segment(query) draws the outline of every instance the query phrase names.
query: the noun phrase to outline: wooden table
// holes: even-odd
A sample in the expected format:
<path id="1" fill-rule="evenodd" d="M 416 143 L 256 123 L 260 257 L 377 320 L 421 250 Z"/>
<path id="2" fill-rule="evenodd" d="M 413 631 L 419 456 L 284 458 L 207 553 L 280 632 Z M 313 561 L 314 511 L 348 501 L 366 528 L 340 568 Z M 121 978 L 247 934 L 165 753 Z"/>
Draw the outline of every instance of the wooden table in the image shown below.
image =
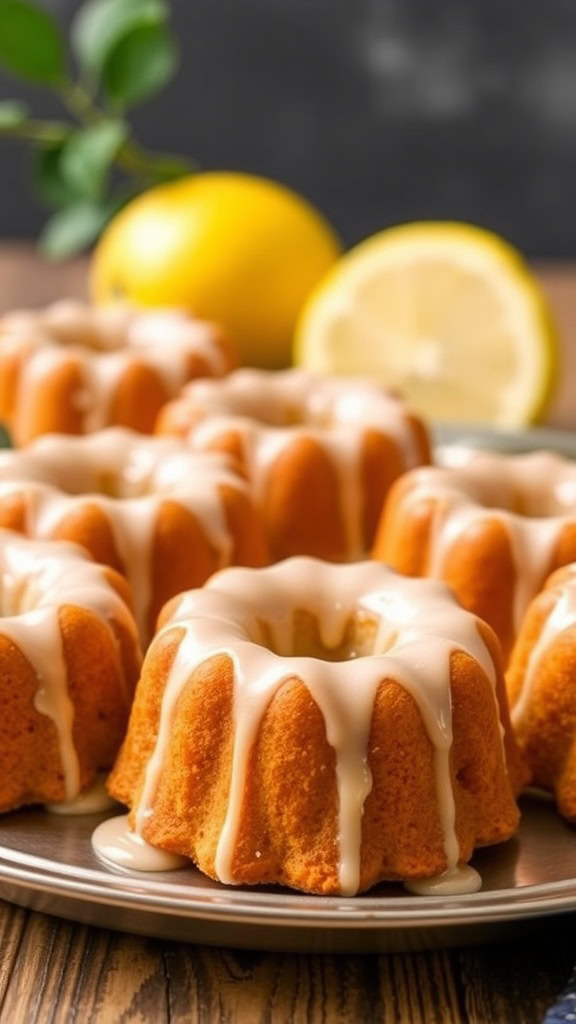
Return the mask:
<path id="1" fill-rule="evenodd" d="M 0 1024 L 229 1024 L 373 1024 L 536 1024 L 566 982 L 576 958 L 576 919 L 552 920 L 546 927 L 518 942 L 442 952 L 371 956 L 311 956 L 212 949 L 144 939 L 74 924 L 0 903 Z M 38 304 L 59 293 L 83 294 L 85 266 L 81 261 L 62 267 L 42 268 L 28 246 L 0 248 L 0 310 L 15 304 Z M 556 425 L 576 425 L 576 407 L 571 392 L 576 376 L 576 269 L 544 268 L 541 276 L 557 311 L 564 339 L 565 369 L 551 419 Z"/>
<path id="2" fill-rule="evenodd" d="M 0 1021 L 4 1024 L 197 1024 L 401 1024 L 536 1024 L 565 983 L 576 956 L 576 929 L 574 924 L 551 925 L 543 932 L 517 943 L 429 953 L 370 956 L 321 956 L 218 950 L 140 938 L 74 924 L 0 904 Z"/>
<path id="3" fill-rule="evenodd" d="M 335 957 L 220 950 L 143 939 L 73 924 L 0 904 L 0 1019 L 3 1024 L 194 1024 L 413 1024 L 536 1024 L 564 984 L 576 957 L 576 929 L 573 925 L 551 926 L 536 942 L 529 938 L 518 943 L 430 953 Z"/>

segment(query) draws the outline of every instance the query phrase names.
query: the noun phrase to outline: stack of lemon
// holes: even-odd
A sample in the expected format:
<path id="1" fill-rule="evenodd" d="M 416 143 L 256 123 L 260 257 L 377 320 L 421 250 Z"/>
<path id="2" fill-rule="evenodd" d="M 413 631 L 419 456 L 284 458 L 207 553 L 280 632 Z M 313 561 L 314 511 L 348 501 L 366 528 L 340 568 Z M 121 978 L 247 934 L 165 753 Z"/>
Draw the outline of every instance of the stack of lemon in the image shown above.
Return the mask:
<path id="1" fill-rule="evenodd" d="M 276 368 L 289 362 L 293 336 L 295 362 L 323 372 L 368 374 L 401 391 L 421 413 L 437 420 L 482 421 L 510 428 L 534 422 L 545 406 L 554 377 L 556 342 L 551 318 L 538 284 L 519 253 L 498 236 L 472 225 L 446 222 L 413 223 L 382 231 L 342 256 L 339 240 L 326 220 L 303 198 L 275 183 L 243 174 L 215 173 L 198 175 L 144 194 L 121 212 L 101 239 L 93 264 L 92 287 L 97 302 L 125 299 L 143 305 L 176 305 L 223 324 L 237 343 L 244 362 Z"/>

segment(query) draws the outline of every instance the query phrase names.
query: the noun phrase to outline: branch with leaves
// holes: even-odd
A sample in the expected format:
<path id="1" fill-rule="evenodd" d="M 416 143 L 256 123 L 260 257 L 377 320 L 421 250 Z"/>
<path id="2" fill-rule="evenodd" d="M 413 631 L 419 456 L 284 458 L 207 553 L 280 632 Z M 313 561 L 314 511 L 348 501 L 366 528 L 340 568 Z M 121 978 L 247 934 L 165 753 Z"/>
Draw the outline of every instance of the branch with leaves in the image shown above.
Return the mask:
<path id="1" fill-rule="evenodd" d="M 69 49 L 60 25 L 48 11 L 29 0 L 0 0 L 0 65 L 14 75 L 54 92 L 68 116 L 61 120 L 37 120 L 23 102 L 0 101 L 0 135 L 26 140 L 34 147 L 33 180 L 42 199 L 56 210 L 44 227 L 39 243 L 46 256 L 62 259 L 90 245 L 117 210 L 142 189 L 189 174 L 193 167 L 185 158 L 152 152 L 137 143 L 126 113 L 168 84 L 178 66 L 178 50 L 171 26 L 168 0 L 89 0 L 80 7 L 72 22 Z"/>

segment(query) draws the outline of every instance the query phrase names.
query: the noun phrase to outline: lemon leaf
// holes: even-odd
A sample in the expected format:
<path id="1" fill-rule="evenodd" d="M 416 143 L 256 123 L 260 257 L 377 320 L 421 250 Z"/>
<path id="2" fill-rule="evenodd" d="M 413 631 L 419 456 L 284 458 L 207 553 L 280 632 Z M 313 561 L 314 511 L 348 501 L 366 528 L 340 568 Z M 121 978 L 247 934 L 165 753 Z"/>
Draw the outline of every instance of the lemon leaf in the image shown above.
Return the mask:
<path id="1" fill-rule="evenodd" d="M 63 178 L 68 182 L 74 194 L 90 198 L 95 198 L 101 195 L 113 161 L 120 147 L 128 136 L 128 127 L 124 122 L 116 120 L 105 120 L 71 133 L 63 148 L 60 161 Z"/>
<path id="2" fill-rule="evenodd" d="M 64 143 L 62 142 L 40 148 L 34 156 L 32 168 L 32 178 L 35 189 L 43 200 L 51 206 L 63 206 L 69 203 L 73 197 L 71 195 L 70 184 L 65 179 L 62 172 L 61 159 Z"/>
<path id="3" fill-rule="evenodd" d="M 4 65 L 13 74 L 35 82 L 54 85 L 63 79 L 65 72 L 65 53 L 63 37 L 57 22 L 47 11 L 26 0 L 0 0 L 0 64 Z"/>
<path id="4" fill-rule="evenodd" d="M 124 108 L 138 104 L 163 87 L 173 75 L 178 63 L 178 52 L 175 42 L 166 26 L 149 24 L 135 27 L 122 38 L 109 56 L 102 73 L 102 84 L 109 101 L 118 107 Z"/>
<path id="5" fill-rule="evenodd" d="M 115 198 L 104 202 L 96 202 L 88 200 L 80 200 L 65 207 L 54 214 L 45 225 L 38 243 L 41 251 L 48 259 L 57 260 L 72 256 L 91 245 L 98 237 L 107 222 L 116 211 L 119 205 L 119 199 Z"/>
<path id="6" fill-rule="evenodd" d="M 109 58 L 125 35 L 140 26 L 163 24 L 168 14 L 165 4 L 159 0 L 91 0 L 81 7 L 73 20 L 71 28 L 71 37 L 73 50 L 84 72 L 90 78 L 98 80 Z"/>
<path id="7" fill-rule="evenodd" d="M 2 101 L 0 104 L 0 131 L 8 129 L 16 128 L 25 122 L 28 113 L 28 109 L 25 104 L 17 101 Z"/>
<path id="8" fill-rule="evenodd" d="M 167 182 L 175 180 L 191 173 L 198 165 L 187 158 L 169 154 L 151 154 L 148 159 L 148 169 L 151 177 L 160 182 L 166 181 Z"/>

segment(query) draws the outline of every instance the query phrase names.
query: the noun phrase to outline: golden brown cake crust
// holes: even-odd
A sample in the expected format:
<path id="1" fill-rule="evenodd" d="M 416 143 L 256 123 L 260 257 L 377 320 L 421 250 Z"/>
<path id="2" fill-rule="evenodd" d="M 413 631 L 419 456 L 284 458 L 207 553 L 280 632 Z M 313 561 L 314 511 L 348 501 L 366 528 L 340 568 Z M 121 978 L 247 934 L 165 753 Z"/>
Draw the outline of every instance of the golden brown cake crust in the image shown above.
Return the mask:
<path id="1" fill-rule="evenodd" d="M 275 561 L 302 553 L 337 562 L 361 558 L 370 549 L 383 502 L 392 482 L 408 468 L 430 462 L 430 444 L 425 426 L 407 407 L 383 388 L 368 379 L 324 377 L 293 369 L 275 374 L 252 370 L 239 370 L 220 381 L 188 386 L 177 399 L 164 406 L 155 428 L 158 434 L 185 437 L 192 447 L 225 452 L 237 460 L 252 488 L 255 500 L 266 524 L 272 557 Z"/>
<path id="2" fill-rule="evenodd" d="M 179 311 L 98 310 L 67 300 L 38 311 L 19 311 L 0 319 L 0 416 L 8 424 L 16 445 L 26 445 L 42 433 L 82 434 L 107 425 L 127 426 L 144 433 L 151 433 L 160 409 L 183 384 L 198 377 L 221 375 L 237 366 L 237 357 L 229 341 L 217 325 L 201 323 Z M 136 330 L 145 334 L 145 342 L 134 343 L 131 336 L 134 325 Z M 150 331 L 157 334 L 156 345 L 151 345 Z M 169 363 L 164 372 L 162 361 Z"/>
<path id="3" fill-rule="evenodd" d="M 559 627 L 551 631 L 546 640 L 545 630 L 559 604 L 575 586 L 574 564 L 553 572 L 541 594 L 536 597 L 528 610 L 512 654 L 506 678 L 509 699 L 513 714 L 519 711 L 522 700 L 522 710 L 514 719 L 514 727 L 519 746 L 529 768 L 532 784 L 554 793 L 559 813 L 571 821 L 576 821 L 576 628 L 572 615 L 559 620 Z"/>
<path id="4" fill-rule="evenodd" d="M 327 744 L 323 719 L 305 686 L 299 680 L 288 680 L 271 701 L 251 757 L 233 868 L 236 881 L 245 884 L 280 883 L 309 892 L 338 893 L 337 799 L 334 750 Z M 399 683 L 385 679 L 378 689 L 369 744 L 373 789 L 364 808 L 361 890 L 381 880 L 436 875 L 445 869 L 445 854 L 437 807 L 432 746 L 414 701 Z M 233 733 L 231 664 L 226 657 L 214 657 L 199 668 L 180 699 L 169 755 L 154 802 L 154 816 L 144 830 L 145 839 L 162 848 L 191 857 L 205 873 L 215 878 L 214 855 L 227 808 Z M 479 682 L 477 668 L 467 657 L 455 655 L 453 665 L 454 745 L 452 759 L 453 782 L 457 805 L 456 827 L 463 860 L 468 860 L 475 846 L 502 841 L 514 833 L 520 818 L 510 790 L 501 790 L 503 764 L 490 687 Z M 165 680 L 177 647 L 177 638 L 169 635 L 153 663 L 148 662 L 135 702 L 129 736 L 108 783 L 112 795 L 130 806 L 137 799 L 143 769 L 152 751 Z M 513 753 L 513 771 L 517 782 L 523 773 L 512 741 L 507 737 L 508 751 Z"/>
<path id="5" fill-rule="evenodd" d="M 30 537 L 73 541 L 86 549 L 97 561 L 127 575 L 144 607 L 138 607 L 139 621 L 145 638 L 153 633 L 159 611 L 169 598 L 184 590 L 202 585 L 210 575 L 226 564 L 262 566 L 269 562 L 268 546 L 262 522 L 235 463 L 217 454 L 190 452 L 178 442 L 154 438 L 146 439 L 130 431 L 113 429 L 76 439 L 64 435 L 41 439 L 24 451 L 0 454 L 0 527 L 16 530 Z M 148 490 L 131 497 L 132 471 L 142 465 L 152 466 Z M 169 487 L 163 477 L 173 460 L 175 481 Z M 67 491 L 69 486 L 80 488 L 80 493 Z M 115 461 L 107 461 L 112 449 Z"/>
<path id="6" fill-rule="evenodd" d="M 112 612 L 106 620 L 88 608 L 64 604 L 58 608 L 58 621 L 66 673 L 65 688 L 73 707 L 73 740 L 78 762 L 80 789 L 87 787 L 99 772 L 110 770 L 125 733 L 135 685 L 140 669 L 140 652 L 135 640 L 135 625 L 127 629 L 128 611 L 120 620 Z M 36 672 L 25 653 L 13 639 L 3 633 L 0 623 L 0 799 L 0 811 L 4 812 L 28 804 L 62 801 L 66 799 L 65 776 L 60 753 L 60 745 L 55 720 L 37 709 L 35 702 L 40 685 Z M 126 583 L 114 570 L 94 568 L 124 601 L 129 597 Z"/>
<path id="7" fill-rule="evenodd" d="M 335 752 L 327 739 L 325 719 L 303 680 L 287 677 L 271 697 L 251 748 L 231 869 L 236 883 L 255 884 L 279 882 L 303 891 L 339 893 L 338 799 Z M 435 749 L 413 695 L 400 682 L 385 677 L 377 688 L 367 750 L 373 785 L 363 809 L 360 885 L 362 891 L 382 880 L 428 877 L 446 869 L 446 852 L 438 802 Z M 209 655 L 194 668 L 180 693 L 171 721 L 170 739 L 153 798 L 152 813 L 146 815 L 142 835 L 155 846 L 190 857 L 207 874 L 217 878 L 216 851 L 229 803 L 235 727 L 233 662 L 226 653 Z M 527 777 L 510 727 L 497 640 L 487 624 L 478 621 L 478 629 L 495 665 L 496 692 L 477 661 L 464 651 L 454 651 L 450 663 L 453 727 L 451 773 L 456 809 L 456 830 L 461 859 L 468 860 L 476 846 L 503 841 L 515 832 L 519 816 L 514 797 Z M 178 623 L 178 599 L 170 602 L 160 618 L 166 624 L 148 653 L 134 703 L 128 735 L 108 783 L 112 795 L 134 809 L 141 798 L 145 770 L 156 744 L 164 691 L 186 629 Z M 503 745 L 498 717 L 505 733 Z"/>
<path id="8" fill-rule="evenodd" d="M 458 470 L 452 473 L 454 493 L 449 494 L 435 484 L 433 469 L 430 482 L 421 486 L 418 471 L 407 473 L 392 485 L 377 529 L 372 556 L 406 575 L 435 575 L 453 588 L 463 606 L 489 623 L 500 640 L 506 664 L 509 658 L 519 626 L 516 599 L 530 568 L 525 561 L 538 544 L 535 526 L 535 539 L 516 549 L 515 531 L 524 529 L 522 515 L 513 515 L 507 520 L 508 510 L 505 505 L 495 512 L 477 502 L 478 516 L 466 525 L 454 530 L 450 542 L 444 549 L 441 564 L 438 560 L 439 528 L 445 526 L 449 536 L 453 513 L 452 502 L 458 487 Z M 563 516 L 541 518 L 547 529 L 555 531 L 553 542 L 534 582 L 535 593 L 541 588 L 550 572 L 576 559 L 576 510 Z M 456 514 L 461 513 L 463 503 L 459 494 Z M 527 516 L 528 530 L 535 520 Z"/>

